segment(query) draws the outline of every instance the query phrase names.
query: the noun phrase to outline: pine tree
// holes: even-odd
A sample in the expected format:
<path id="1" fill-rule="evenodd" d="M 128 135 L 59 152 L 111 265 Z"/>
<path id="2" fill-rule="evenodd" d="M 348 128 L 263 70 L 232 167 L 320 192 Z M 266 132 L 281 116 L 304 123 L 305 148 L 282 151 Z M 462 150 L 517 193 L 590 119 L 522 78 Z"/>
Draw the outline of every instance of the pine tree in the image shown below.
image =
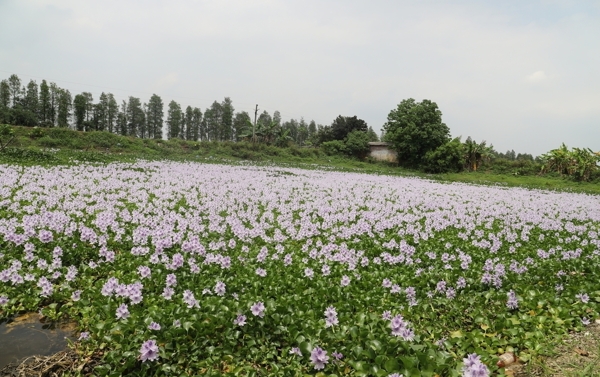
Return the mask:
<path id="1" fill-rule="evenodd" d="M 113 94 L 109 93 L 107 96 L 107 107 L 106 112 L 107 116 L 106 118 L 108 131 L 112 133 L 117 131 L 116 123 L 119 111 L 118 106 Z"/>
<path id="2" fill-rule="evenodd" d="M 188 105 L 186 108 L 185 115 L 184 123 L 185 125 L 185 139 L 188 140 L 192 140 L 193 126 L 193 111 L 192 107 Z"/>
<path id="3" fill-rule="evenodd" d="M 148 103 L 147 110 L 147 117 L 148 137 L 156 139 L 162 139 L 163 117 L 163 103 L 161 97 L 153 93 Z"/>
<path id="4" fill-rule="evenodd" d="M 192 133 L 192 140 L 197 141 L 199 140 L 200 136 L 200 130 L 202 122 L 202 113 L 200 109 L 196 107 L 193 110 L 193 117 L 192 122 L 193 126 Z"/>
<path id="5" fill-rule="evenodd" d="M 38 113 L 38 117 L 41 125 L 47 127 L 53 126 L 50 121 L 50 105 L 51 107 L 50 98 L 50 89 L 45 79 L 41 81 L 40 88 L 39 102 Z"/>
<path id="6" fill-rule="evenodd" d="M 69 127 L 69 119 L 71 116 L 72 106 L 73 108 L 72 102 L 73 102 L 71 94 L 69 90 L 60 89 L 58 98 L 57 117 L 57 122 L 59 127 Z"/>
<path id="7" fill-rule="evenodd" d="M 181 106 L 176 102 L 172 100 L 169 104 L 168 114 L 167 118 L 168 134 L 168 139 L 180 137 L 180 131 L 182 120 L 182 113 Z"/>

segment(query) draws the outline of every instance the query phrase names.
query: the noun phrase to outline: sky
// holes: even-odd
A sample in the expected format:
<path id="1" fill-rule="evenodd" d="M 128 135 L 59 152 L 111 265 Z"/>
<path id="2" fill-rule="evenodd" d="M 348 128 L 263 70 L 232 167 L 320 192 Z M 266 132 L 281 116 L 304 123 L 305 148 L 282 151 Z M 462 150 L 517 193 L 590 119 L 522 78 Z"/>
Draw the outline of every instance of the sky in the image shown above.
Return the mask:
<path id="1" fill-rule="evenodd" d="M 284 120 L 305 118 L 327 126 L 339 115 L 360 117 L 379 133 L 389 114 L 404 99 L 436 101 L 452 136 L 486 141 L 502 152 L 509 150 L 540 155 L 565 143 L 569 147 L 587 147 L 600 152 L 600 1 L 538 0 L 508 0 L 498 1 L 464 0 L 449 1 L 351 0 L 111 0 L 95 1 L 73 0 L 0 0 L 0 79 L 16 74 L 25 82 L 45 79 L 71 91 L 73 95 L 86 91 L 93 93 L 96 102 L 101 92 L 112 92 L 119 101 L 134 95 L 146 103 L 154 92 L 167 104 L 173 99 L 184 106 L 205 108 L 230 96 L 236 111 L 254 112 L 255 105 L 271 114 L 278 109 Z"/>

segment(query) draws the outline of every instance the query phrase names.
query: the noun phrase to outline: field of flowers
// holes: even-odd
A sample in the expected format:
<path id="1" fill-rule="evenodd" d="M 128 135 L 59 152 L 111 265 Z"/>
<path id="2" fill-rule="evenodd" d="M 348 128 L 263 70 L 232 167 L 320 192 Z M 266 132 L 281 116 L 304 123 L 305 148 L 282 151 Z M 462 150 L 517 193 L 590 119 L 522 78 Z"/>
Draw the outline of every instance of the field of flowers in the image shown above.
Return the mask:
<path id="1" fill-rule="evenodd" d="M 76 320 L 81 330 L 77 346 L 84 356 L 94 352 L 103 359 L 95 371 L 98 375 L 187 375 L 191 374 L 257 376 L 285 375 L 354 376 L 482 376 L 503 372 L 496 365 L 500 353 L 515 352 L 524 361 L 541 350 L 547 337 L 584 327 L 597 318 L 600 299 L 600 196 L 438 183 L 418 179 L 285 168 L 164 162 L 140 162 L 48 167 L 0 166 L 0 319 L 25 311 L 40 311 L 50 319 L 69 318 Z"/>

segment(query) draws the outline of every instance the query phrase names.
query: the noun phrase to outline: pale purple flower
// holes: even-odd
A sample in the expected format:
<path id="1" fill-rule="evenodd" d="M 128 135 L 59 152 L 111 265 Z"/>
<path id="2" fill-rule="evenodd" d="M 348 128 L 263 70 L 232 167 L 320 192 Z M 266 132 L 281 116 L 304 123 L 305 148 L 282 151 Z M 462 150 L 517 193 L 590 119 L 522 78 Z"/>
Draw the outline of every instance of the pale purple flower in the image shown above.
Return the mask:
<path id="1" fill-rule="evenodd" d="M 408 341 L 412 341 L 414 337 L 414 333 L 412 329 L 409 328 L 409 323 L 404 321 L 403 317 L 401 315 L 397 315 L 390 321 L 390 326 L 392 331 L 392 335 L 400 337 Z"/>
<path id="2" fill-rule="evenodd" d="M 90 333 L 88 332 L 81 332 L 79 337 L 78 339 L 79 341 L 86 340 L 90 338 Z"/>
<path id="3" fill-rule="evenodd" d="M 151 275 L 151 270 L 149 267 L 145 266 L 139 266 L 137 271 L 141 278 L 146 278 Z"/>
<path id="4" fill-rule="evenodd" d="M 292 347 L 294 348 L 291 348 L 289 352 L 290 354 L 294 354 L 298 356 L 302 356 L 302 354 L 301 350 L 297 347 Z"/>
<path id="5" fill-rule="evenodd" d="M 171 287 L 173 287 L 177 285 L 177 279 L 175 275 L 176 274 L 168 274 L 166 278 L 166 286 Z"/>
<path id="6" fill-rule="evenodd" d="M 310 358 L 313 365 L 314 365 L 314 369 L 318 370 L 322 370 L 328 362 L 329 358 L 326 351 L 319 347 L 316 347 L 312 350 Z"/>
<path id="7" fill-rule="evenodd" d="M 199 302 L 195 298 L 194 293 L 189 290 L 185 290 L 183 294 L 183 300 L 187 305 L 188 308 L 199 307 Z"/>
<path id="8" fill-rule="evenodd" d="M 155 340 L 148 340 L 142 344 L 140 351 L 140 358 L 142 362 L 146 362 L 148 360 L 153 361 L 157 359 L 158 357 L 158 353 L 159 349 L 157 344 Z"/>
<path id="9" fill-rule="evenodd" d="M 265 277 L 266 277 L 267 273 L 267 271 L 265 269 L 261 268 L 257 268 L 255 272 L 258 276 Z"/>
<path id="10" fill-rule="evenodd" d="M 224 295 L 226 291 L 226 284 L 221 281 L 217 281 L 217 282 L 215 285 L 214 291 L 216 295 L 220 296 L 224 296 Z"/>
<path id="11" fill-rule="evenodd" d="M 326 327 L 330 327 L 338 324 L 339 322 L 337 317 L 337 313 L 336 309 L 332 306 L 329 306 L 325 311 L 324 313 L 326 322 Z"/>
<path id="12" fill-rule="evenodd" d="M 513 310 L 518 308 L 518 300 L 516 294 L 513 290 L 510 290 L 507 295 L 508 297 L 507 303 L 506 304 L 509 309 Z"/>
<path id="13" fill-rule="evenodd" d="M 464 364 L 462 371 L 463 373 L 463 377 L 489 377 L 490 373 L 488 369 L 481 361 L 479 355 L 475 354 L 471 354 L 462 360 Z"/>
<path id="14" fill-rule="evenodd" d="M 126 304 L 122 304 L 117 308 L 116 313 L 116 319 L 124 319 L 128 318 L 130 314 L 128 308 Z"/>
<path id="15" fill-rule="evenodd" d="M 265 307 L 263 302 L 257 302 L 253 304 L 250 309 L 253 315 L 256 316 L 263 318 L 264 316 Z"/>
<path id="16" fill-rule="evenodd" d="M 391 311 L 387 310 L 389 311 L 384 311 L 382 314 L 382 319 L 385 320 L 391 320 L 392 316 Z"/>
<path id="17" fill-rule="evenodd" d="M 343 354 L 336 351 L 335 351 L 331 354 L 333 355 L 331 356 L 337 360 L 341 360 L 343 358 Z"/>
<path id="18" fill-rule="evenodd" d="M 149 326 L 148 325 L 148 329 L 153 330 L 160 330 L 161 328 L 160 324 L 159 324 L 156 322 L 151 322 Z"/>
<path id="19" fill-rule="evenodd" d="M 382 282 L 382 286 L 385 288 L 390 288 L 392 285 L 392 283 L 389 279 L 385 278 Z"/>
<path id="20" fill-rule="evenodd" d="M 348 276 L 344 275 L 343 276 L 341 280 L 341 283 L 340 283 L 342 287 L 348 286 L 349 285 L 351 280 Z"/>
<path id="21" fill-rule="evenodd" d="M 307 279 L 312 279 L 314 276 L 314 271 L 310 268 L 305 268 L 304 273 L 305 277 L 309 278 Z"/>
<path id="22" fill-rule="evenodd" d="M 4 296 L 0 296 L 0 306 L 2 306 L 7 304 L 9 300 L 8 301 L 8 297 L 3 295 Z"/>
<path id="23" fill-rule="evenodd" d="M 78 301 L 80 300 L 81 292 L 82 294 L 81 290 L 77 290 L 73 292 L 71 298 L 74 301 Z"/>
<path id="24" fill-rule="evenodd" d="M 162 295 L 166 300 L 171 300 L 172 297 L 174 293 L 174 289 L 168 286 L 164 288 Z"/>
<path id="25" fill-rule="evenodd" d="M 582 320 L 581 321 L 584 326 L 586 326 L 590 325 L 591 321 L 590 322 L 589 318 L 584 317 L 580 319 Z"/>
<path id="26" fill-rule="evenodd" d="M 246 323 L 246 319 L 247 319 L 245 315 L 239 314 L 238 314 L 236 318 L 235 320 L 234 318 L 233 324 L 241 327 L 245 325 Z"/>
<path id="27" fill-rule="evenodd" d="M 587 303 L 589 302 L 589 298 L 588 294 L 584 293 L 585 294 L 577 294 L 576 297 L 577 298 L 583 303 Z"/>

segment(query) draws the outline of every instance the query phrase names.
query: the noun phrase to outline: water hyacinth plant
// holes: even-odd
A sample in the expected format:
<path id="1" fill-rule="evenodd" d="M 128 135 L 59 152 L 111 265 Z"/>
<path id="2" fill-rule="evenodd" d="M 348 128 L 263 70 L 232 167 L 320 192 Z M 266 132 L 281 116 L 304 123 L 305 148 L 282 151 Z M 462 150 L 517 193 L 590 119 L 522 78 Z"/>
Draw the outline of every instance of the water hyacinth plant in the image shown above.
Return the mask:
<path id="1" fill-rule="evenodd" d="M 69 317 L 78 323 L 82 347 L 103 350 L 95 375 L 272 375 L 293 376 L 320 372 L 339 376 L 494 375 L 498 356 L 509 349 L 524 360 L 541 351 L 548 336 L 583 328 L 599 316 L 600 200 L 590 195 L 437 183 L 419 179 L 248 165 L 233 166 L 144 161 L 135 163 L 41 167 L 0 166 L 0 316 L 5 319 L 21 311 L 40 311 L 53 318 Z"/>

